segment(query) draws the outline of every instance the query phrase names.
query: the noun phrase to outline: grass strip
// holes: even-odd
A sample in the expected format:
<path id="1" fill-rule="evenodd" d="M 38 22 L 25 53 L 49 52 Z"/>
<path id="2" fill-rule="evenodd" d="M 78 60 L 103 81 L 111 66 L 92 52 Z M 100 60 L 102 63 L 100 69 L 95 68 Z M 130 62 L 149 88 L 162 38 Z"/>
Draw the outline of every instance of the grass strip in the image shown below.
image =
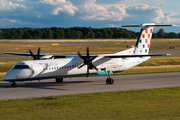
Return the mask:
<path id="1" fill-rule="evenodd" d="M 18 52 L 19 51 L 23 51 L 28 52 L 30 48 L 33 51 L 38 51 L 36 50 L 40 47 L 42 51 L 71 51 L 69 52 L 74 51 L 86 51 L 87 45 L 61 45 L 52 46 L 51 44 L 0 44 L 0 51 L 5 51 L 3 52 L 10 51 L 14 51 Z M 127 48 L 125 47 L 127 46 L 123 46 L 121 47 L 117 45 L 115 46 L 100 46 L 97 44 L 98 45 L 88 45 L 89 46 L 90 46 L 90 50 L 93 51 L 103 51 L 107 50 L 105 51 L 114 50 L 121 51 Z"/>
<path id="2" fill-rule="evenodd" d="M 114 74 L 115 75 L 124 75 L 139 74 L 144 74 L 159 73 L 169 73 L 176 72 L 180 72 L 180 65 L 169 65 L 167 66 L 154 66 L 156 67 L 152 66 L 148 66 L 138 67 L 134 67 L 130 69 L 123 72 Z"/>
<path id="3" fill-rule="evenodd" d="M 36 120 L 45 119 L 78 120 L 88 120 L 97 119 L 110 120 L 108 119 L 115 120 L 126 120 L 147 119 L 145 120 L 154 119 L 180 119 L 180 113 L 179 115 L 180 105 L 180 87 L 176 87 L 172 88 L 162 88 L 156 89 L 138 90 L 115 92 L 98 93 L 86 94 L 72 95 L 54 96 L 38 98 L 21 99 L 13 100 L 1 100 L 0 103 L 1 108 L 0 113 L 1 119 L 9 120 L 13 118 L 14 120 L 18 119 L 27 119 L 25 120 L 34 119 L 38 119 Z"/>

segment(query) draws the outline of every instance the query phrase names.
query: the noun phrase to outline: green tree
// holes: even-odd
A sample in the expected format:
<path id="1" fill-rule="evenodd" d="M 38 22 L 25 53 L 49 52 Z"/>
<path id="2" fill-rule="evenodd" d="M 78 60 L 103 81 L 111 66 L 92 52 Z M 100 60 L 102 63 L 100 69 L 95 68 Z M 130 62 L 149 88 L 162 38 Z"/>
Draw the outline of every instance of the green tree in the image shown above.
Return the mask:
<path id="1" fill-rule="evenodd" d="M 176 33 L 172 32 L 168 33 L 166 33 L 165 36 L 165 38 L 178 38 L 178 35 Z"/>
<path id="2" fill-rule="evenodd" d="M 95 34 L 95 38 L 102 38 L 102 33 L 99 31 L 98 30 Z"/>
<path id="3" fill-rule="evenodd" d="M 106 31 L 105 30 L 102 34 L 102 38 L 108 38 L 109 36 L 108 32 Z"/>
<path id="4" fill-rule="evenodd" d="M 111 37 L 115 39 L 117 38 L 120 38 L 120 32 L 114 32 L 113 36 Z"/>
<path id="5" fill-rule="evenodd" d="M 41 39 L 41 38 L 43 34 L 40 29 L 36 29 L 34 32 L 34 38 L 37 39 Z"/>
<path id="6" fill-rule="evenodd" d="M 95 34 L 91 29 L 90 27 L 89 30 L 86 35 L 87 38 L 93 38 L 91 39 L 95 38 Z"/>
<path id="7" fill-rule="evenodd" d="M 68 28 L 66 29 L 65 30 L 65 38 L 68 39 L 72 39 L 73 37 L 70 30 Z"/>
<path id="8" fill-rule="evenodd" d="M 113 32 L 109 27 L 107 30 L 108 33 L 108 37 L 111 38 L 112 38 Z"/>
<path id="9" fill-rule="evenodd" d="M 153 33 L 152 36 L 152 38 L 158 38 L 157 33 Z"/>
<path id="10" fill-rule="evenodd" d="M 32 37 L 29 33 L 28 31 L 24 31 L 23 38 L 24 39 L 31 39 Z"/>
<path id="11" fill-rule="evenodd" d="M 122 36 L 124 38 L 130 39 L 131 37 L 131 36 L 130 32 L 126 31 L 125 31 Z"/>
<path id="12" fill-rule="evenodd" d="M 76 31 L 76 38 L 79 39 L 83 36 L 82 32 L 80 31 Z"/>
<path id="13" fill-rule="evenodd" d="M 0 39 L 1 39 L 5 38 L 3 36 L 3 32 L 0 28 Z"/>
<path id="14" fill-rule="evenodd" d="M 164 38 L 165 34 L 164 29 L 160 28 L 162 29 L 159 29 L 159 31 L 157 33 L 158 38 Z"/>
<path id="15" fill-rule="evenodd" d="M 180 38 L 180 33 L 178 33 L 178 38 Z"/>
<path id="16" fill-rule="evenodd" d="M 52 31 L 50 28 L 47 28 L 47 39 L 52 39 L 53 38 Z"/>

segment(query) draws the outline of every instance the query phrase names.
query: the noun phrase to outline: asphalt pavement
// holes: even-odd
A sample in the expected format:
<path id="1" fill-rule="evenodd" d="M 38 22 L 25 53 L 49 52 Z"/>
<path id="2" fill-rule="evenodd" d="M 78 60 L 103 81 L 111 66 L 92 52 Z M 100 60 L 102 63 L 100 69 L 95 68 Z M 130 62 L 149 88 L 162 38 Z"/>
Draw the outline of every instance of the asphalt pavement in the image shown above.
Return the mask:
<path id="1" fill-rule="evenodd" d="M 14 99 L 29 98 L 35 97 L 52 96 L 64 95 L 77 94 L 90 93 L 105 92 L 124 91 L 128 90 L 147 89 L 156 88 L 171 87 L 180 86 L 180 73 L 159 73 L 157 74 L 148 74 L 130 75 L 112 76 L 112 77 L 115 81 L 116 82 L 112 85 L 107 85 L 105 81 L 106 81 L 106 76 L 92 77 L 87 78 L 85 77 L 68 79 L 64 79 L 64 83 L 56 83 L 54 79 L 44 80 L 39 81 L 41 82 L 35 81 L 21 82 L 17 82 L 18 87 L 10 87 L 10 83 L 8 82 L 0 82 L 0 100 Z"/>

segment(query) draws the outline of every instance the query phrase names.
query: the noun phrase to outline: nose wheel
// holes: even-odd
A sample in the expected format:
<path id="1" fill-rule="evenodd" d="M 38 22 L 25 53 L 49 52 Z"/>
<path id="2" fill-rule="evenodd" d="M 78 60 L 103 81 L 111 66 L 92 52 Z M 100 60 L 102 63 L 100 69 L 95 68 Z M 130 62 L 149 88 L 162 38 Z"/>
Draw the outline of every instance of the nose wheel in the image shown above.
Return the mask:
<path id="1" fill-rule="evenodd" d="M 110 71 L 106 71 L 108 72 L 105 71 L 105 72 L 107 76 L 106 83 L 107 84 L 114 84 L 114 80 L 110 77 Z M 107 74 L 107 73 L 108 73 L 109 74 Z"/>
<path id="2" fill-rule="evenodd" d="M 63 78 L 57 78 L 54 80 L 58 83 L 63 83 Z"/>
<path id="3" fill-rule="evenodd" d="M 15 81 L 11 81 L 11 87 L 17 87 L 17 85 Z"/>

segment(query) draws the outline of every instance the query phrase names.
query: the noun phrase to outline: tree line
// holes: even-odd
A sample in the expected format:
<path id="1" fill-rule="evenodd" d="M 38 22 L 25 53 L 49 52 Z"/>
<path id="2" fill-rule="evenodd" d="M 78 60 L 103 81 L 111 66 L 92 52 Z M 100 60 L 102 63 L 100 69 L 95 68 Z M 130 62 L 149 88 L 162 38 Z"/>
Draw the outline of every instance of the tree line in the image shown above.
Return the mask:
<path id="1" fill-rule="evenodd" d="M 78 27 L 66 28 L 53 27 L 49 28 L 11 28 L 9 29 L 5 28 L 1 28 L 0 31 L 0 39 L 89 39 L 87 38 L 92 39 L 122 39 L 133 39 L 138 38 L 139 32 L 136 32 L 122 28 L 94 28 L 88 27 L 90 28 L 84 27 Z M 162 28 L 156 33 L 153 33 L 153 38 L 180 38 L 180 33 L 177 34 L 173 32 L 167 33 L 166 34 Z"/>

